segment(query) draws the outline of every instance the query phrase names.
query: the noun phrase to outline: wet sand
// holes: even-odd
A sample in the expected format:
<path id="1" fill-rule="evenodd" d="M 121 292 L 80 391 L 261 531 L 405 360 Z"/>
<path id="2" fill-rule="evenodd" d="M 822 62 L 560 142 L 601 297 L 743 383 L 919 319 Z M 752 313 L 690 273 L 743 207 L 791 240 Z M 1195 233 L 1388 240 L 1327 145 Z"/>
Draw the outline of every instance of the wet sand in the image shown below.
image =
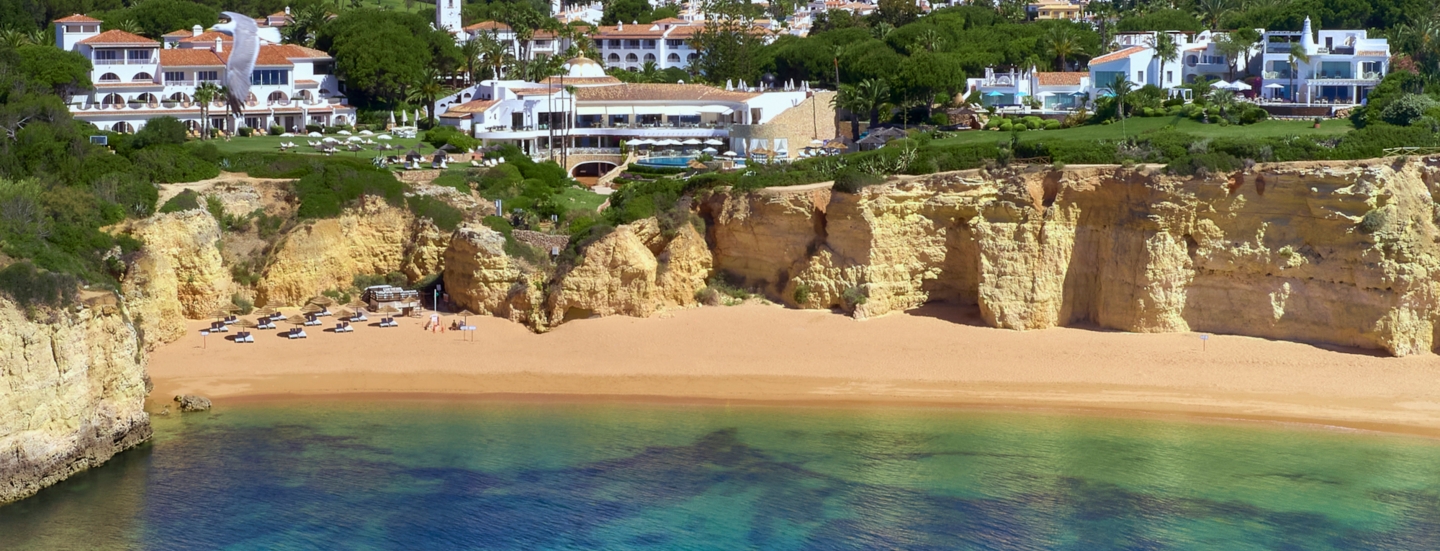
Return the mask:
<path id="1" fill-rule="evenodd" d="M 1024 332 L 983 327 L 971 309 L 935 306 L 861 322 L 830 312 L 789 310 L 771 305 L 692 308 L 645 319 L 618 317 L 575 321 L 539 336 L 516 324 L 490 317 L 470 317 L 475 333 L 423 331 L 421 319 L 403 319 L 399 328 L 358 327 L 354 333 L 336 334 L 310 327 L 308 340 L 279 339 L 272 331 L 256 331 L 256 344 L 234 344 L 217 335 L 202 339 L 198 330 L 209 323 L 195 321 L 186 337 L 152 352 L 148 370 L 155 384 L 150 407 L 156 411 L 177 393 L 196 393 L 224 402 L 310 395 L 495 397 L 557 399 L 956 405 L 961 406 L 1063 408 L 1293 421 L 1440 436 L 1440 356 L 1389 358 L 1370 352 L 1217 334 L 1204 341 L 1194 333 L 1136 334 L 1070 327 Z"/>

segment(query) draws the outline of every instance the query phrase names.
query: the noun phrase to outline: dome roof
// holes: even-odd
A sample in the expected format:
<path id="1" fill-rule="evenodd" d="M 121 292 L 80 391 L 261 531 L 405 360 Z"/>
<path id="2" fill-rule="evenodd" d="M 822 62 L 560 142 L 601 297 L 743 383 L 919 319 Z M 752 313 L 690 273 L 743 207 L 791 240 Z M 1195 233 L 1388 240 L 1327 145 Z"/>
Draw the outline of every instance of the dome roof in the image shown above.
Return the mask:
<path id="1" fill-rule="evenodd" d="M 573 58 L 566 62 L 565 67 L 567 73 L 567 77 L 576 78 L 586 78 L 603 77 L 607 76 L 602 66 L 598 63 L 583 56 Z"/>

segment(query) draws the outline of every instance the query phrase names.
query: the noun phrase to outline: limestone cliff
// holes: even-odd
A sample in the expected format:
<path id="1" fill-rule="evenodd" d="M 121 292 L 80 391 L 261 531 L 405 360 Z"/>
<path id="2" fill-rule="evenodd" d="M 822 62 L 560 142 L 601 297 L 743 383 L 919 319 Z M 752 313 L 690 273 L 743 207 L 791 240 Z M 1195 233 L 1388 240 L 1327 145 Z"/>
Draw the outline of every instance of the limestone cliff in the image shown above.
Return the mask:
<path id="1" fill-rule="evenodd" d="M 548 279 L 548 275 L 504 253 L 505 237 L 495 230 L 479 225 L 466 225 L 459 228 L 450 239 L 443 258 L 443 284 L 453 302 L 476 313 L 488 313 L 542 330 L 548 325 L 543 314 L 544 291 L 542 287 Z"/>
<path id="2" fill-rule="evenodd" d="M 805 298 L 804 307 L 849 309 L 858 317 L 882 315 L 937 300 L 977 305 L 984 322 L 1000 328 L 1034 329 L 1073 324 L 1090 324 L 1136 332 L 1199 331 L 1240 334 L 1381 349 L 1401 356 L 1435 349 L 1440 255 L 1434 198 L 1436 171 L 1429 161 L 1382 161 L 1261 165 L 1251 171 L 1217 179 L 1189 179 L 1115 167 L 989 173 L 974 171 L 899 178 L 856 194 L 834 193 L 827 206 L 802 208 L 814 196 L 811 190 L 719 195 L 706 203 L 717 269 L 736 274 L 793 306 L 797 295 Z M 797 260 L 795 252 L 805 242 L 812 249 Z"/>
<path id="3" fill-rule="evenodd" d="M 146 346 L 151 349 L 158 345 L 176 340 L 185 332 L 185 320 L 208 317 L 229 301 L 231 278 L 223 264 L 218 246 L 221 236 L 220 228 L 212 216 L 203 209 L 175 213 L 159 214 L 134 226 L 132 231 L 144 244 L 122 283 L 127 308 L 144 334 Z"/>
<path id="4" fill-rule="evenodd" d="M 32 321 L 10 301 L 0 297 L 0 504 L 23 498 L 74 473 L 103 463 L 115 454 L 146 440 L 151 432 L 148 415 L 142 410 L 148 384 L 144 374 L 145 356 L 136 330 L 127 322 L 112 295 L 89 299 L 84 306 L 41 315 L 52 319 Z"/>
<path id="5" fill-rule="evenodd" d="M 390 205 L 381 198 L 364 196 L 357 207 L 345 210 L 340 217 L 313 221 L 299 226 L 289 232 L 276 250 L 257 285 L 257 305 L 297 305 L 327 290 L 350 288 L 356 275 L 381 274 L 398 271 L 414 280 L 438 270 L 437 263 L 446 239 L 428 220 L 416 220 L 407 210 Z"/>

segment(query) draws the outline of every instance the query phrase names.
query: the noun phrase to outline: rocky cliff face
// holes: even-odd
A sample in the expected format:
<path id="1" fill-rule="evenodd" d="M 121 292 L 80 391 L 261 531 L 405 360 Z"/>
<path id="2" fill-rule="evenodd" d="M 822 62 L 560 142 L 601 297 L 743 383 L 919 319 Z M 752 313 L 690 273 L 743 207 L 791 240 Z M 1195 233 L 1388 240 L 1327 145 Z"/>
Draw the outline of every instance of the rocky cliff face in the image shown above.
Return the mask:
<path id="1" fill-rule="evenodd" d="M 218 245 L 221 235 L 220 228 L 212 216 L 203 209 L 158 215 L 135 226 L 132 232 L 145 243 L 122 284 L 127 307 L 137 325 L 144 331 L 146 346 L 150 349 L 178 338 L 185 332 L 185 320 L 208 317 L 229 301 L 231 278 L 223 264 Z"/>
<path id="2" fill-rule="evenodd" d="M 1090 324 L 1136 332 L 1197 331 L 1240 334 L 1380 349 L 1402 356 L 1435 349 L 1440 252 L 1436 202 L 1437 170 L 1429 161 L 1376 161 L 1368 162 L 1277 164 L 1218 179 L 1181 179 L 1117 167 L 989 173 L 973 171 L 900 179 L 853 194 L 835 193 L 827 205 L 811 207 L 814 191 L 717 195 L 706 203 L 717 269 L 736 274 L 793 306 L 845 309 L 860 317 L 882 315 L 937 300 L 977 305 L 985 322 L 1000 328 L 1034 329 L 1073 324 Z"/>
<path id="3" fill-rule="evenodd" d="M 347 210 L 338 218 L 313 221 L 292 230 L 277 249 L 257 285 L 257 305 L 297 305 L 327 290 L 349 288 L 355 275 L 382 274 L 398 271 L 406 274 L 413 280 L 438 271 L 438 262 L 448 239 L 427 220 L 416 220 L 407 210 L 390 205 L 380 198 L 365 196 L 358 207 Z"/>
<path id="4" fill-rule="evenodd" d="M 30 321 L 12 302 L 0 297 L 0 504 L 23 498 L 76 472 L 104 463 L 112 456 L 147 439 L 151 433 L 148 415 L 142 410 L 147 387 L 144 370 L 145 360 L 138 333 L 123 315 L 114 297 L 108 295 L 87 300 L 85 307 L 57 312 L 47 321 Z"/>
<path id="5" fill-rule="evenodd" d="M 453 235 L 444 256 L 444 283 L 453 300 L 463 308 L 504 317 L 542 331 L 565 321 L 600 315 L 648 316 L 667 309 L 696 305 L 695 295 L 711 274 L 712 258 L 703 236 L 690 225 L 663 232 L 654 219 L 622 226 L 588 246 L 581 258 L 558 273 L 506 254 L 504 235 L 483 226 L 464 226 Z"/>

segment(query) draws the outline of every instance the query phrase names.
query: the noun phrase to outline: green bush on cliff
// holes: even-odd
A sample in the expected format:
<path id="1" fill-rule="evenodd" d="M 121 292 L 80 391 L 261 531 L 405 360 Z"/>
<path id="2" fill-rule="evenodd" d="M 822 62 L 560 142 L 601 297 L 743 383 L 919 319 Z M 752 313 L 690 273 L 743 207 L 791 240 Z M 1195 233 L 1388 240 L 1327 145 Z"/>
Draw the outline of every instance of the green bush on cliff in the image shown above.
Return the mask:
<path id="1" fill-rule="evenodd" d="M 78 284 L 77 278 L 71 274 L 57 273 L 38 269 L 30 261 L 20 261 L 0 270 L 0 291 L 7 295 L 24 309 L 28 310 L 37 306 L 62 307 L 75 301 Z"/>
<path id="2" fill-rule="evenodd" d="M 446 231 L 454 231 L 464 219 L 464 213 L 457 208 L 442 200 L 430 196 L 417 195 L 407 198 L 407 206 L 415 216 L 429 218 L 438 227 Z"/>

